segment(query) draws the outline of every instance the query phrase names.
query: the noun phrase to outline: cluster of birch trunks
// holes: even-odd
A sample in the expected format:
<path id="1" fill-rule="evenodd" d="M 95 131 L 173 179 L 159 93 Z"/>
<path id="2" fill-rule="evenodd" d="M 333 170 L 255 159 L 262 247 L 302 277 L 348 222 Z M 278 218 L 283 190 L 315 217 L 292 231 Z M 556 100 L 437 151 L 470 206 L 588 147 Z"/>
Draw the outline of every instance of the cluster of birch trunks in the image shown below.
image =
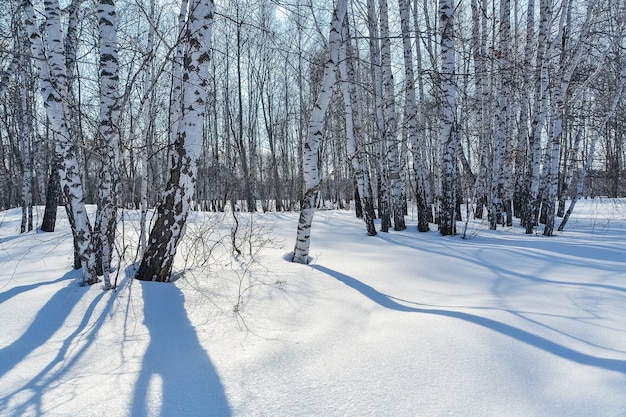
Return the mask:
<path id="1" fill-rule="evenodd" d="M 484 218 L 491 229 L 519 222 L 528 233 L 540 232 L 547 236 L 563 230 L 578 198 L 590 195 L 624 196 L 626 161 L 622 94 L 626 77 L 626 5 L 596 0 L 341 0 L 316 2 L 179 0 L 6 0 L 0 7 L 0 135 L 0 208 L 23 207 L 22 233 L 33 229 L 33 205 L 47 205 L 41 230 L 54 231 L 57 205 L 64 206 L 73 231 L 77 265 L 83 269 L 82 284 L 93 284 L 103 279 L 105 288 L 115 287 L 111 275 L 117 228 L 122 208 L 140 210 L 138 279 L 168 281 L 190 210 L 300 211 L 292 261 L 307 263 L 314 211 L 324 207 L 342 208 L 353 205 L 368 235 L 406 228 L 405 217 L 409 210 L 416 212 L 419 232 L 435 228 L 443 235 L 457 234 L 457 222 L 464 217 Z M 86 205 L 96 205 L 95 217 L 89 218 Z"/>

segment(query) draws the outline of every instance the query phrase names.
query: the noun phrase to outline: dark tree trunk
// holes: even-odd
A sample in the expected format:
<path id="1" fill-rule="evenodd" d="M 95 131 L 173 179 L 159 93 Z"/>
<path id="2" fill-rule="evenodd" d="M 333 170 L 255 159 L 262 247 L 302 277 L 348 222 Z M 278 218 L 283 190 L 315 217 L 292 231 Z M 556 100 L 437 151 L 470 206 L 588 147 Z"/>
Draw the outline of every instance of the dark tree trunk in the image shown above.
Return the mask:
<path id="1" fill-rule="evenodd" d="M 354 194 L 355 210 L 355 214 L 357 218 L 363 218 L 363 207 L 361 203 L 361 199 L 359 193 L 356 179 L 354 179 Z"/>
<path id="2" fill-rule="evenodd" d="M 487 199 L 485 195 L 481 195 L 483 196 L 477 197 L 476 206 L 474 212 L 474 217 L 477 219 L 483 219 L 484 209 L 485 206 L 487 202 Z"/>
<path id="3" fill-rule="evenodd" d="M 45 232 L 54 232 L 56 224 L 57 207 L 61 199 L 60 181 L 58 171 L 55 167 L 50 174 L 48 184 L 46 195 L 46 202 L 44 214 L 41 227 L 41 230 Z"/>

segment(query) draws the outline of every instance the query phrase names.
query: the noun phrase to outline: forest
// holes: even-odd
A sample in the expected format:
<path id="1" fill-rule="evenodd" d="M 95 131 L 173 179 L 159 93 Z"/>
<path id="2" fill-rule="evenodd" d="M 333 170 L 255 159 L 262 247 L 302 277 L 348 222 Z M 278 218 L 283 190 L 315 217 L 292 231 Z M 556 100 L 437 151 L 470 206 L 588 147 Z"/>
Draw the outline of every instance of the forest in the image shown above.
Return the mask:
<path id="1" fill-rule="evenodd" d="M 626 0 L 0 0 L 0 355 L 0 416 L 190 417 L 427 416 L 487 417 L 626 416 L 626 168 L 625 164 Z"/>
<path id="2" fill-rule="evenodd" d="M 617 197 L 626 195 L 624 84 L 626 80 L 626 3 L 595 0 L 366 0 L 309 1 L 117 0 L 5 0 L 0 7 L 0 210 L 22 207 L 21 232 L 54 230 L 58 206 L 65 209 L 73 232 L 76 267 L 82 267 L 82 284 L 94 284 L 103 276 L 105 288 L 112 287 L 110 275 L 118 222 L 124 210 L 139 211 L 141 262 L 136 278 L 169 282 L 177 246 L 184 234 L 187 217 L 194 211 L 300 212 L 292 261 L 307 264 L 314 210 L 353 208 L 368 235 L 406 229 L 405 216 L 415 209 L 420 233 L 435 229 L 442 235 L 463 234 L 462 221 L 484 218 L 491 230 L 519 223 L 527 233 L 551 236 L 564 229 L 578 199 L 598 196 Z M 33 206 L 46 206 L 42 225 L 33 224 Z M 87 217 L 86 204 L 98 207 L 94 218 Z"/>

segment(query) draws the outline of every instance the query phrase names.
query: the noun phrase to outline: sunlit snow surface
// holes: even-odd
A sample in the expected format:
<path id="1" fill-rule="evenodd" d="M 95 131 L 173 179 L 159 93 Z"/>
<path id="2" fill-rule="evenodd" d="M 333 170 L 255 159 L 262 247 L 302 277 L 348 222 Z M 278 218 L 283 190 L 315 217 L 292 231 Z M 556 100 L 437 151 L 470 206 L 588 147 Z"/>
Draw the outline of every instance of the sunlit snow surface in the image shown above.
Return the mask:
<path id="1" fill-rule="evenodd" d="M 101 285 L 80 288 L 75 281 L 80 271 L 72 271 L 71 238 L 66 221 L 60 216 L 56 232 L 19 234 L 20 209 L 0 212 L 0 416 L 334 416 L 626 416 L 626 200 L 580 200 L 566 231 L 551 238 L 525 234 L 518 226 L 493 232 L 475 221 L 468 226 L 468 239 L 441 236 L 435 231 L 418 234 L 413 216 L 407 216 L 409 230 L 367 237 L 364 224 L 349 212 L 317 211 L 312 230 L 311 265 L 287 263 L 286 254 L 293 248 L 298 213 L 254 215 L 250 234 L 250 216 L 241 212 L 238 240 L 242 255 L 231 257 L 232 214 L 194 214 L 176 262 L 181 278 L 171 285 L 130 280 L 135 252 L 138 213 L 127 212 L 119 230 L 118 253 L 124 254 L 118 273 L 118 291 L 104 292 Z"/>

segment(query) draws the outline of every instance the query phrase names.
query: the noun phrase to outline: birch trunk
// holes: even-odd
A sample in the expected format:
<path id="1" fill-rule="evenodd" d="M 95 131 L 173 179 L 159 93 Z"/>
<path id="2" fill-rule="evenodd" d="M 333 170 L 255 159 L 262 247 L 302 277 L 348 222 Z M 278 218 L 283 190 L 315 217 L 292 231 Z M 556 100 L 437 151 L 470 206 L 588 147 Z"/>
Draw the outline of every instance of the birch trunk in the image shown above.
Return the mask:
<path id="1" fill-rule="evenodd" d="M 75 240 L 82 264 L 83 275 L 81 284 L 93 284 L 97 282 L 95 251 L 91 236 L 89 220 L 85 208 L 83 188 L 80 178 L 80 170 L 75 149 L 65 116 L 68 114 L 64 104 L 68 94 L 60 11 L 58 0 L 44 0 L 45 26 L 48 56 L 46 60 L 43 50 L 42 38 L 38 32 L 37 16 L 30 0 L 25 0 L 23 4 L 26 14 L 25 22 L 28 30 L 31 43 L 31 50 L 36 62 L 39 73 L 39 80 L 47 115 L 52 129 L 56 136 L 55 151 L 62 161 L 59 172 L 60 184 L 69 208 L 70 224 L 73 225 Z"/>
<path id="2" fill-rule="evenodd" d="M 184 38 L 187 43 L 185 49 L 182 74 L 182 107 L 181 118 L 171 156 L 171 172 L 161 205 L 158 208 L 158 216 L 151 231 L 148 244 L 136 277 L 141 280 L 167 282 L 172 280 L 172 269 L 178 243 L 183 236 L 186 222 L 195 190 L 197 163 L 202 144 L 203 126 L 207 100 L 206 88 L 209 74 L 210 53 L 214 5 L 212 0 L 192 0 L 188 10 L 183 11 L 188 15 L 186 31 Z M 188 8 L 185 0 L 180 10 Z"/>
<path id="3" fill-rule="evenodd" d="M 374 0 L 367 0 L 367 20 L 369 35 L 369 44 L 374 101 L 376 114 L 375 121 L 375 135 L 373 142 L 378 143 L 378 164 L 379 169 L 378 176 L 378 212 L 380 219 L 381 226 L 381 231 L 388 232 L 391 225 L 391 200 L 389 186 L 389 177 L 388 168 L 386 160 L 387 148 L 387 143 L 384 139 L 385 125 L 383 110 L 383 93 L 378 25 Z"/>
<path id="4" fill-rule="evenodd" d="M 536 64 L 534 81 L 535 87 L 531 125 L 529 136 L 529 149 L 531 153 L 529 178 L 528 182 L 529 188 L 523 222 L 526 228 L 526 234 L 532 234 L 537 221 L 540 200 L 539 193 L 542 152 L 542 133 L 545 121 L 545 114 L 547 105 L 548 73 L 549 50 L 548 45 L 548 40 L 552 10 L 552 0 L 540 0 L 540 15 L 539 32 L 537 42 Z"/>
<path id="5" fill-rule="evenodd" d="M 592 19 L 594 2 L 591 2 L 588 6 L 586 19 L 582 26 L 579 41 L 569 61 L 565 62 L 565 54 L 570 43 L 569 34 L 571 23 L 571 12 L 572 2 L 570 0 L 563 4 L 563 15 L 568 17 L 566 24 L 561 26 L 562 39 L 561 44 L 562 50 L 559 70 L 557 75 L 554 101 L 554 111 L 551 140 L 552 144 L 550 159 L 550 170 L 548 176 L 548 190 L 547 194 L 546 221 L 543 234 L 547 236 L 552 236 L 554 232 L 555 220 L 555 212 L 558 188 L 560 155 L 561 151 L 561 140 L 563 128 L 563 122 L 567 95 L 573 75 L 584 54 L 585 50 L 583 39 L 587 42 Z"/>
<path id="6" fill-rule="evenodd" d="M 306 189 L 302 204 L 297 231 L 296 242 L 291 261 L 305 264 L 309 262 L 309 255 L 311 228 L 315 210 L 316 198 L 320 181 L 318 166 L 318 155 L 317 151 L 322 140 L 325 114 L 328 107 L 335 83 L 337 67 L 341 42 L 342 25 L 346 15 L 347 0 L 337 0 L 331 23 L 328 43 L 329 57 L 325 65 L 322 86 L 311 114 L 308 129 L 308 133 L 303 152 L 303 171 Z"/>
<path id="7" fill-rule="evenodd" d="M 53 159 L 48 177 L 48 182 L 46 190 L 46 200 L 43 219 L 40 229 L 45 232 L 54 232 L 56 224 L 56 220 L 58 205 L 62 203 L 62 198 L 60 186 L 59 171 L 59 166 L 61 163 L 59 159 L 56 155 L 53 155 Z"/>
<path id="8" fill-rule="evenodd" d="M 520 217 L 522 226 L 526 226 L 525 222 L 530 218 L 525 214 L 528 209 L 528 203 L 531 173 L 530 174 L 531 165 L 529 159 L 530 155 L 529 138 L 530 104 L 531 72 L 533 51 L 534 29 L 535 0 L 528 0 L 526 20 L 526 34 L 524 52 L 522 77 L 521 78 L 521 97 L 519 111 L 519 118 L 520 122 L 518 134 L 517 160 L 516 165 L 520 173 L 517 178 L 515 186 L 515 193 L 513 205 L 515 214 Z"/>
<path id="9" fill-rule="evenodd" d="M 21 70 L 18 77 L 19 83 L 18 91 L 19 93 L 20 127 L 19 131 L 21 147 L 20 146 L 22 167 L 22 219 L 20 231 L 22 233 L 32 231 L 33 227 L 33 154 L 32 149 L 34 125 L 33 124 L 33 112 L 34 110 L 31 93 L 32 89 L 32 81 L 29 79 L 31 63 L 26 51 L 22 51 Z"/>
<path id="10" fill-rule="evenodd" d="M 577 133 L 571 148 L 569 149 L 567 159 L 568 160 L 562 188 L 559 194 L 557 214 L 558 217 L 563 217 L 565 213 L 565 204 L 568 192 L 570 188 L 579 156 L 579 151 L 583 136 L 584 129 L 580 128 Z"/>
<path id="11" fill-rule="evenodd" d="M 143 89 L 144 94 L 140 116 L 143 122 L 142 129 L 143 147 L 140 152 L 141 168 L 140 195 L 140 231 L 139 235 L 140 249 L 140 253 L 142 256 L 147 247 L 147 233 L 146 226 L 148 207 L 148 190 L 151 172 L 149 168 L 149 156 L 152 152 L 153 138 L 154 128 L 153 124 L 154 118 L 153 110 L 154 92 L 152 91 L 153 77 L 153 67 L 150 62 L 146 67 Z M 147 52 L 151 57 L 154 53 L 154 38 L 155 34 L 154 25 L 151 24 L 149 29 L 147 43 Z M 150 0 L 150 19 L 154 21 L 155 13 L 155 0 Z"/>
<path id="12" fill-rule="evenodd" d="M 605 115 L 593 136 L 590 144 L 585 163 L 579 175 L 577 189 L 577 191 L 568 208 L 558 228 L 558 231 L 563 231 L 575 207 L 577 200 L 583 195 L 584 189 L 584 183 L 589 171 L 591 168 L 596 147 L 602 132 L 606 132 L 606 128 L 609 121 L 614 117 L 623 94 L 624 88 L 626 84 L 626 60 L 625 58 L 623 65 L 617 90 L 610 108 Z"/>
<path id="13" fill-rule="evenodd" d="M 0 80 L 0 96 L 3 96 L 12 77 L 17 71 L 21 61 L 22 57 L 20 53 L 14 53 L 12 59 L 2 73 Z"/>
<path id="14" fill-rule="evenodd" d="M 490 143 L 492 127 L 492 122 L 488 114 L 489 93 L 488 78 L 486 71 L 486 38 L 487 29 L 486 24 L 487 20 L 486 16 L 485 3 L 483 2 L 479 5 L 477 0 L 471 0 L 472 20 L 472 47 L 474 62 L 474 66 L 476 77 L 476 89 L 478 105 L 479 137 L 479 163 L 478 174 L 476 178 L 474 194 L 475 196 L 475 204 L 474 215 L 476 219 L 482 219 L 486 201 L 490 156 Z"/>
<path id="15" fill-rule="evenodd" d="M 420 140 L 417 122 L 418 113 L 415 86 L 415 77 L 413 65 L 413 54 L 411 45 L 409 4 L 407 0 L 398 0 L 401 22 L 401 27 L 403 46 L 403 53 L 405 73 L 405 104 L 406 126 L 408 138 L 411 145 L 413 157 L 413 169 L 415 173 L 416 181 L 416 198 L 418 217 L 418 231 L 425 232 L 429 230 L 428 213 L 428 207 L 425 191 L 426 183 L 421 148 L 425 144 Z"/>
<path id="16" fill-rule="evenodd" d="M 350 42 L 347 46 L 347 56 L 348 54 L 347 66 L 351 87 L 353 102 L 355 135 L 357 152 L 363 171 L 364 190 L 366 190 L 367 206 L 361 208 L 368 212 L 365 216 L 369 216 L 373 222 L 376 218 L 374 202 L 374 195 L 371 184 L 370 177 L 369 152 L 365 141 L 368 121 L 365 116 L 366 112 L 369 116 L 370 108 L 364 109 L 368 105 L 365 97 L 367 93 L 362 89 L 357 89 L 357 74 L 365 69 L 359 65 L 362 61 L 359 52 L 359 40 L 350 36 Z"/>
<path id="17" fill-rule="evenodd" d="M 424 145 L 419 147 L 418 164 L 421 165 L 421 169 L 424 174 L 423 193 L 423 197 L 425 206 L 424 217 L 424 222 L 429 223 L 434 222 L 433 215 L 432 204 L 433 200 L 431 186 L 426 176 L 427 168 L 426 169 L 427 153 L 425 150 L 428 140 L 429 122 L 424 114 L 427 107 L 423 74 L 424 70 L 422 55 L 422 48 L 421 46 L 424 41 L 420 34 L 415 42 L 416 54 L 415 61 L 416 67 L 419 105 L 418 120 L 418 144 Z M 413 10 L 414 29 L 418 34 L 422 32 L 419 23 L 419 6 L 416 0 Z M 426 41 L 430 43 L 430 35 Z M 426 50 L 430 53 L 430 48 Z"/>
<path id="18" fill-rule="evenodd" d="M 32 122 L 29 123 L 30 116 L 27 115 L 28 110 L 28 100 L 25 96 L 29 93 L 24 88 L 20 88 L 21 111 L 21 127 L 20 131 L 22 174 L 22 218 L 20 230 L 21 233 L 32 231 L 33 227 L 33 182 L 32 159 L 32 143 L 31 139 L 32 131 Z"/>
<path id="19" fill-rule="evenodd" d="M 454 23 L 454 5 L 452 0 L 440 0 L 439 13 L 440 32 L 441 40 L 440 51 L 442 63 L 440 81 L 440 87 L 444 94 L 442 121 L 440 136 L 441 156 L 441 195 L 440 200 L 441 204 L 439 220 L 439 230 L 442 235 L 456 235 L 456 212 L 457 165 L 456 156 L 458 147 L 457 142 L 457 136 L 454 131 L 456 96 L 455 76 Z"/>
<path id="20" fill-rule="evenodd" d="M 105 289 L 111 288 L 110 276 L 111 261 L 117 223 L 117 210 L 119 190 L 119 178 L 118 167 L 120 159 L 119 128 L 119 105 L 118 101 L 119 71 L 117 43 L 117 17 L 115 0 L 100 0 L 98 7 L 100 39 L 99 43 L 100 51 L 100 124 L 99 129 L 102 152 L 102 168 L 98 193 L 98 205 L 94 230 L 94 238 L 96 249 L 100 255 L 101 265 Z"/>
<path id="21" fill-rule="evenodd" d="M 81 132 L 80 125 L 80 112 L 77 111 L 76 99 L 72 88 L 75 77 L 76 54 L 78 38 L 77 31 L 81 0 L 72 0 L 70 4 L 66 7 L 64 11 L 68 16 L 67 31 L 64 43 L 67 86 L 67 97 L 66 97 L 68 116 L 69 120 L 78 121 L 69 125 L 70 134 L 74 141 L 79 140 Z M 60 188 L 58 168 L 60 165 L 60 158 L 58 155 L 54 157 L 53 167 L 48 175 L 48 186 L 46 194 L 46 207 L 42 224 L 41 230 L 50 232 L 55 230 L 57 207 L 58 204 L 64 204 L 66 212 L 70 220 L 72 219 L 71 210 L 67 203 L 60 198 L 61 192 Z M 80 255 L 78 253 L 75 232 L 75 228 L 71 225 L 74 243 L 74 265 L 75 269 L 79 269 L 81 265 Z M 53 142 L 56 142 L 56 134 L 52 132 Z M 50 129 L 46 129 L 46 137 L 50 135 Z M 49 193 L 53 194 L 48 198 Z M 45 138 L 49 142 L 49 137 Z"/>
<path id="22" fill-rule="evenodd" d="M 373 212 L 371 208 L 373 204 L 371 193 L 367 186 L 367 181 L 368 175 L 364 166 L 361 160 L 361 141 L 356 139 L 356 133 L 353 104 L 355 95 L 353 82 L 354 76 L 354 71 L 352 67 L 352 56 L 348 53 L 350 42 L 348 23 L 346 22 L 343 27 L 343 40 L 340 51 L 339 58 L 339 67 L 341 75 L 341 84 L 344 106 L 348 158 L 351 162 L 353 168 L 361 207 L 362 207 L 362 216 L 365 223 L 368 236 L 373 236 L 377 234 L 374 223 Z"/>
<path id="23" fill-rule="evenodd" d="M 391 208 L 394 225 L 394 229 L 398 231 L 406 229 L 403 205 L 403 185 L 400 174 L 399 150 L 397 119 L 397 114 L 395 100 L 394 78 L 391 66 L 391 41 L 389 32 L 388 11 L 388 7 L 387 0 L 379 0 L 379 12 L 381 43 L 381 62 L 383 93 L 384 133 L 384 140 L 387 144 L 387 152 L 386 157 L 390 176 L 391 196 Z"/>
<path id="24" fill-rule="evenodd" d="M 495 230 L 499 222 L 501 222 L 504 205 L 504 161 L 509 135 L 509 96 L 511 92 L 510 81 L 510 50 L 510 0 L 501 0 L 500 7 L 499 45 L 496 56 L 499 79 L 499 85 L 496 102 L 494 132 L 493 157 L 491 168 L 491 188 L 488 214 L 490 229 Z"/>
<path id="25" fill-rule="evenodd" d="M 184 38 L 187 33 L 186 27 L 187 23 L 187 18 L 190 0 L 180 0 L 181 5 L 178 20 L 178 32 L 176 52 L 174 56 L 172 72 L 172 90 L 170 96 L 169 117 L 170 137 L 174 142 L 177 136 L 179 124 L 181 120 L 182 104 L 182 88 L 183 81 L 182 76 L 184 64 L 184 57 L 186 41 Z"/>

